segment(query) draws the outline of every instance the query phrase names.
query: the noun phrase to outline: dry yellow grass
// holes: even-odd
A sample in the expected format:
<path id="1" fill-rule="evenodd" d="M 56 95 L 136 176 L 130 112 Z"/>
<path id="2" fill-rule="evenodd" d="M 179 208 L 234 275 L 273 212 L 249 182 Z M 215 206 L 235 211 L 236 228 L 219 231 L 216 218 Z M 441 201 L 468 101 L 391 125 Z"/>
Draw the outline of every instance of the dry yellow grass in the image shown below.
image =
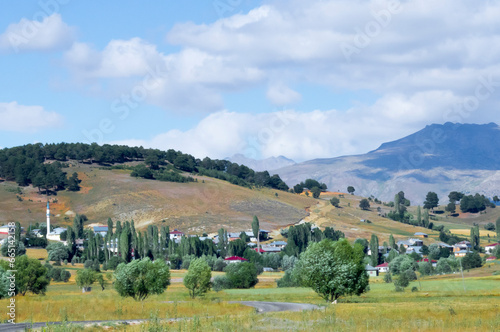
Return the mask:
<path id="1" fill-rule="evenodd" d="M 26 252 L 27 256 L 31 258 L 39 259 L 43 259 L 44 260 L 48 258 L 48 255 L 47 250 L 43 249 L 27 249 Z"/>
<path id="2" fill-rule="evenodd" d="M 450 229 L 450 232 L 454 234 L 468 236 L 470 236 L 470 229 Z M 496 232 L 485 230 L 481 230 L 480 228 L 480 236 L 483 237 L 487 237 L 488 235 L 492 238 L 495 238 L 496 236 Z"/>

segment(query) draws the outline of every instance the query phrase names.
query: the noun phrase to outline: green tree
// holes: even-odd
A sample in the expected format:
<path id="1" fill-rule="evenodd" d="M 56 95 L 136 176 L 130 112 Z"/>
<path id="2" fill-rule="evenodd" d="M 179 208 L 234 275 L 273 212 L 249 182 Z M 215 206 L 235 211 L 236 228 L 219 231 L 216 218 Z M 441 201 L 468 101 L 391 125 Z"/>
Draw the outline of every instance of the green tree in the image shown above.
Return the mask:
<path id="1" fill-rule="evenodd" d="M 16 274 L 16 285 L 17 293 L 24 296 L 28 292 L 35 294 L 45 294 L 48 284 L 49 286 L 50 281 L 47 268 L 41 265 L 40 260 L 29 258 L 25 255 L 16 257 L 15 265 Z M 2 266 L 4 269 L 9 270 L 8 266 Z"/>
<path id="2" fill-rule="evenodd" d="M 371 260 L 371 265 L 374 267 L 378 265 L 379 257 L 379 251 L 378 249 L 379 245 L 379 241 L 378 237 L 374 234 L 373 235 L 372 233 L 370 242 Z"/>
<path id="3" fill-rule="evenodd" d="M 313 195 L 313 198 L 319 198 L 319 197 L 321 193 L 321 189 L 318 187 L 314 187 L 310 189 Z"/>
<path id="4" fill-rule="evenodd" d="M 449 202 L 445 208 L 445 210 L 451 214 L 454 214 L 456 211 L 456 204 L 454 202 L 450 202 L 450 204 Z"/>
<path id="5" fill-rule="evenodd" d="M 68 247 L 67 247 L 61 242 L 56 242 L 49 244 L 46 248 L 46 249 L 48 253 L 48 259 L 51 261 L 58 261 L 56 262 L 62 261 L 69 258 L 69 252 Z"/>
<path id="6" fill-rule="evenodd" d="M 340 199 L 336 197 L 332 197 L 334 198 L 330 199 L 330 203 L 335 207 L 339 207 Z"/>
<path id="7" fill-rule="evenodd" d="M 80 189 L 80 184 L 81 180 L 78 178 L 78 174 L 75 172 L 74 172 L 71 177 L 68 178 L 68 190 L 73 191 L 79 191 Z"/>
<path id="8" fill-rule="evenodd" d="M 470 236 L 471 240 L 470 239 L 471 245 L 471 247 L 475 250 L 479 250 L 480 240 L 480 235 L 479 226 L 475 226 L 471 228 L 470 232 Z"/>
<path id="9" fill-rule="evenodd" d="M 358 245 L 352 247 L 347 240 L 343 239 L 336 242 L 326 239 L 320 242 L 310 244 L 308 248 L 301 256 L 300 261 L 302 266 L 301 271 L 305 286 L 310 287 L 317 293 L 327 301 L 333 301 L 342 296 L 353 295 L 359 295 L 368 290 L 368 276 L 365 270 L 365 266 L 363 262 L 364 254 L 362 247 Z"/>
<path id="10" fill-rule="evenodd" d="M 25 254 L 26 253 L 26 249 L 23 243 L 24 242 L 13 240 L 7 240 L 2 244 L 1 248 L 1 252 L 2 256 L 7 257 L 18 257 Z"/>
<path id="11" fill-rule="evenodd" d="M 394 280 L 394 284 L 396 287 L 396 289 L 401 288 L 404 292 L 404 288 L 405 288 L 409 285 L 410 281 L 406 273 L 401 273 L 398 278 Z"/>
<path id="12" fill-rule="evenodd" d="M 168 267 L 163 260 L 151 261 L 148 257 L 141 260 L 135 260 L 127 264 L 122 263 L 117 268 L 114 275 L 115 279 L 114 286 L 118 293 L 123 297 L 131 297 L 138 301 L 142 301 L 152 294 L 162 294 L 170 284 L 170 272 Z"/>
<path id="13" fill-rule="evenodd" d="M 258 272 L 255 264 L 248 262 L 242 262 L 240 263 L 233 263 L 228 265 L 225 269 L 226 275 L 230 282 L 233 288 L 238 288 L 245 289 L 250 288 L 254 286 L 258 283 L 258 277 L 257 279 Z"/>
<path id="14" fill-rule="evenodd" d="M 370 204 L 368 200 L 369 199 L 362 199 L 360 202 L 359 207 L 363 210 L 368 210 L 370 208 Z"/>
<path id="15" fill-rule="evenodd" d="M 211 270 L 205 259 L 199 258 L 192 261 L 191 262 L 187 273 L 184 278 L 183 282 L 185 286 L 189 291 L 191 298 L 202 295 L 209 291 L 211 287 Z"/>
<path id="16" fill-rule="evenodd" d="M 422 220 L 421 209 L 420 204 L 417 208 L 417 224 L 418 226 L 422 226 L 423 225 Z"/>
<path id="17" fill-rule="evenodd" d="M 91 269 L 83 269 L 77 271 L 76 278 L 75 278 L 77 286 L 79 286 L 84 292 L 94 283 L 98 280 L 98 273 L 95 271 Z"/>
<path id="18" fill-rule="evenodd" d="M 252 223 L 252 229 L 254 236 L 257 240 L 257 252 L 261 253 L 260 252 L 260 225 L 258 217 L 255 215 L 254 215 Z"/>
<path id="19" fill-rule="evenodd" d="M 397 249 L 395 240 L 392 234 L 390 234 L 389 241 L 389 247 L 390 245 L 391 249 L 395 249 L 395 250 Z"/>
<path id="20" fill-rule="evenodd" d="M 464 196 L 464 194 L 456 191 L 452 191 L 448 196 L 451 203 L 455 203 L 461 200 Z"/>
<path id="21" fill-rule="evenodd" d="M 428 210 L 430 209 L 432 210 L 439 205 L 439 200 L 438 195 L 434 192 L 428 192 L 426 196 L 426 200 L 424 202 L 423 208 Z"/>
<path id="22" fill-rule="evenodd" d="M 355 190 L 356 189 L 352 186 L 348 186 L 347 189 L 348 193 L 352 195 L 354 194 Z"/>
<path id="23" fill-rule="evenodd" d="M 500 217 L 498 217 L 496 221 L 495 225 L 497 236 L 497 240 L 500 241 Z"/>

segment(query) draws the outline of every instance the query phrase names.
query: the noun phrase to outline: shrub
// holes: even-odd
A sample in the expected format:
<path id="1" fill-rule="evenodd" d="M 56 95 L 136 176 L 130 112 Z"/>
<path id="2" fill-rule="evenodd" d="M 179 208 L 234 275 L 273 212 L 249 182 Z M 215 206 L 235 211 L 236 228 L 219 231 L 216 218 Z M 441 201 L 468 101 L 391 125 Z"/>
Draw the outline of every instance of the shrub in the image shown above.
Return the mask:
<path id="1" fill-rule="evenodd" d="M 93 262 L 92 260 L 86 260 L 84 264 L 84 268 L 87 269 L 88 269 L 92 268 Z"/>
<path id="2" fill-rule="evenodd" d="M 418 288 L 415 286 L 413 287 L 412 287 L 411 291 L 414 292 L 418 292 Z"/>
<path id="3" fill-rule="evenodd" d="M 237 263 L 229 264 L 225 269 L 227 277 L 231 282 L 232 286 L 235 288 L 250 288 L 254 286 L 258 283 L 257 273 L 257 269 L 253 263 L 245 262 Z"/>
<path id="4" fill-rule="evenodd" d="M 119 257 L 115 256 L 112 256 L 109 260 L 107 264 L 107 269 L 110 270 L 116 270 L 117 266 L 121 263 L 125 261 Z"/>
<path id="5" fill-rule="evenodd" d="M 229 289 L 233 287 L 231 281 L 225 276 L 216 276 L 212 284 L 212 288 L 217 292 L 218 292 L 224 289 Z"/>
<path id="6" fill-rule="evenodd" d="M 387 272 L 384 276 L 384 282 L 387 283 L 391 283 L 393 282 L 392 277 L 390 273 L 391 272 Z"/>
<path id="7" fill-rule="evenodd" d="M 63 263 L 65 264 L 63 265 L 68 265 L 68 261 L 66 258 Z"/>
<path id="8" fill-rule="evenodd" d="M 227 265 L 225 261 L 220 257 L 215 261 L 215 262 L 213 266 L 213 271 L 223 271 L 224 269 Z"/>

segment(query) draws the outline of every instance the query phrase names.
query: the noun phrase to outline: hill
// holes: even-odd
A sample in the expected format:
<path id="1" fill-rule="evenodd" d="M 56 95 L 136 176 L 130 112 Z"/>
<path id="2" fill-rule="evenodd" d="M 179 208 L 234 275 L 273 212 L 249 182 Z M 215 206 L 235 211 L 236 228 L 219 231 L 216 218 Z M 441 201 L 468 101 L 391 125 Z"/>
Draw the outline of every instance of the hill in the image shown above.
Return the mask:
<path id="1" fill-rule="evenodd" d="M 478 193 L 491 196 L 500 194 L 500 174 L 496 171 L 500 169 L 500 127 L 493 123 L 483 125 L 447 123 L 443 125 L 434 124 L 426 127 L 420 131 L 398 140 L 382 144 L 378 149 L 362 155 L 348 156 L 326 159 L 316 159 L 275 170 L 288 185 L 292 186 L 310 177 L 327 184 L 330 190 L 343 190 L 351 185 L 355 187 L 356 193 L 367 197 L 372 195 L 385 201 L 390 201 L 398 191 L 403 190 L 408 198 L 415 204 L 422 204 L 427 192 L 434 191 L 441 197 L 443 203 L 450 191 L 460 191 L 466 193 Z"/>
<path id="2" fill-rule="evenodd" d="M 250 189 L 209 177 L 194 175 L 196 182 L 182 183 L 157 181 L 131 177 L 130 170 L 111 169 L 93 164 L 84 164 L 73 161 L 64 171 L 70 174 L 76 171 L 81 181 L 81 190 L 76 192 L 58 191 L 56 195 L 50 196 L 54 224 L 71 224 L 75 213 L 84 214 L 89 218 L 89 222 L 106 222 L 107 218 L 124 221 L 134 219 L 137 229 L 143 229 L 150 224 L 167 223 L 171 229 L 177 228 L 189 233 L 211 232 L 223 227 L 233 231 L 251 228 L 251 222 L 254 214 L 259 216 L 262 228 L 277 228 L 300 221 L 307 214 L 305 208 L 314 203 L 314 199 L 268 188 Z M 0 224 L 19 220 L 24 226 L 38 222 L 45 222 L 45 203 L 47 198 L 31 186 L 19 187 L 14 182 L 4 181 L 0 183 Z"/>

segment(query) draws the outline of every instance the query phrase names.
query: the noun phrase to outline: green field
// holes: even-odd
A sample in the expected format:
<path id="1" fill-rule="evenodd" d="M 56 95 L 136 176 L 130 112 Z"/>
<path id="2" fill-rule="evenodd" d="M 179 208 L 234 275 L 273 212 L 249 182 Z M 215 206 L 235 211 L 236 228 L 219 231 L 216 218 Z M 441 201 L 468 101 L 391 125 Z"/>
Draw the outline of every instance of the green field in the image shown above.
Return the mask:
<path id="1" fill-rule="evenodd" d="M 258 330 L 379 331 L 417 330 L 434 331 L 497 331 L 500 327 L 500 276 L 493 276 L 493 271 L 500 271 L 500 264 L 496 262 L 477 270 L 483 271 L 483 277 L 466 277 L 464 282 L 455 275 L 434 277 L 411 283 L 404 293 L 395 292 L 393 284 L 384 284 L 381 277 L 372 278 L 368 292 L 359 297 L 345 297 L 336 305 L 325 303 L 318 295 L 308 288 L 277 288 L 274 279 L 281 277 L 283 273 L 267 273 L 260 276 L 261 282 L 253 289 L 228 290 L 219 292 L 209 292 L 205 297 L 192 300 L 181 282 L 173 282 L 164 294 L 150 297 L 143 303 L 127 298 L 121 298 L 110 286 L 103 291 L 95 284 L 91 292 L 82 294 L 72 278 L 69 283 L 52 283 L 45 296 L 28 295 L 16 297 L 18 322 L 27 321 L 37 322 L 43 321 L 113 320 L 151 318 L 156 317 L 161 321 L 141 325 L 127 326 L 112 324 L 114 330 L 159 331 L 169 328 L 182 331 L 245 331 Z M 253 308 L 227 302 L 244 300 L 307 303 L 322 305 L 324 309 L 308 312 L 284 312 L 257 314 Z M 172 271 L 172 278 L 181 278 L 186 271 Z M 411 292 L 411 287 L 420 287 L 419 291 Z M 1 306 L 8 304 L 6 299 L 0 301 Z M 89 330 L 99 330 L 103 327 L 90 327 Z M 63 330 L 81 330 L 76 327 Z M 181 318 L 176 321 L 162 321 Z"/>

